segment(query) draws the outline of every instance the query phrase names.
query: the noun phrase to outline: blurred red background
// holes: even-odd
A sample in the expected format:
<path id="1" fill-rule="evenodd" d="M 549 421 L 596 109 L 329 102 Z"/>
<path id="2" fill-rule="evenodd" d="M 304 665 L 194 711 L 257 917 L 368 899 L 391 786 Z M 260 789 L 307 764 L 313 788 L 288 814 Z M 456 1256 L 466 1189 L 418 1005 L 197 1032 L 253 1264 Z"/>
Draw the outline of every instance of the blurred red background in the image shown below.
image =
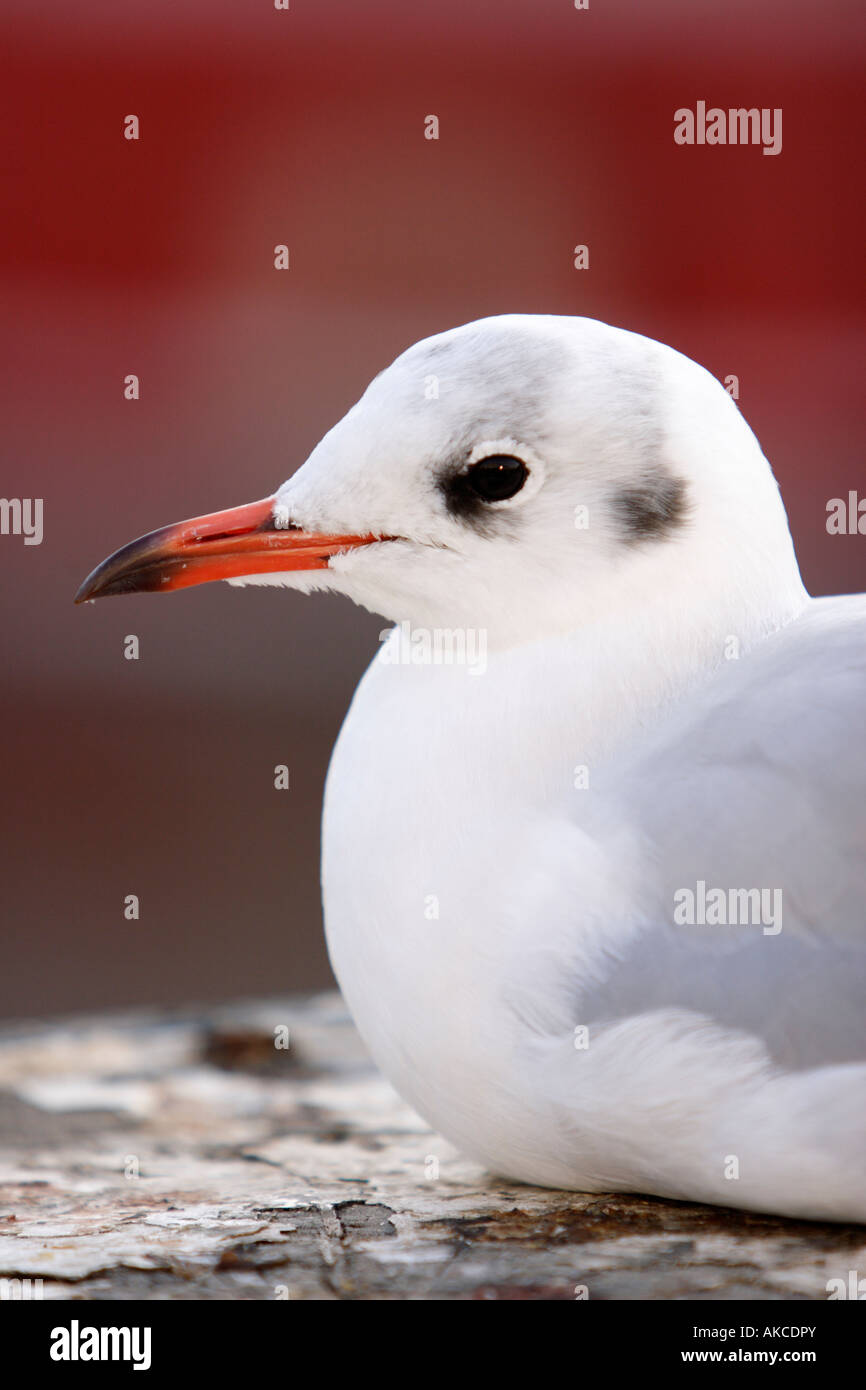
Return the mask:
<path id="1" fill-rule="evenodd" d="M 44 544 L 0 536 L 5 674 L 2 898 L 5 924 L 0 1010 L 8 1015 L 307 988 L 329 981 L 321 930 L 317 868 L 320 797 L 330 746 L 383 622 L 339 599 L 216 587 L 73 609 L 71 596 L 87 571 L 117 545 L 161 523 L 270 494 L 390 359 L 417 338 L 486 314 L 511 311 L 584 313 L 658 337 L 740 384 L 740 404 L 779 476 L 808 587 L 817 594 L 866 588 L 866 541 L 826 534 L 825 502 L 862 484 L 862 197 L 859 167 L 864 11 L 855 4 L 594 0 L 581 12 L 568 0 L 291 1 L 291 6 L 187 0 L 126 7 L 105 1 L 49 8 L 4 3 L 3 438 L 3 495 L 45 498 Z M 783 152 L 674 145 L 673 112 L 700 99 L 711 105 L 783 108 Z M 273 790 L 274 764 L 290 765 L 292 791 Z M 291 270 L 273 270 L 273 246 L 290 245 Z M 126 374 L 141 377 L 141 400 L 123 400 Z M 138 634 L 141 660 L 123 660 L 123 637 Z M 140 895 L 140 921 L 124 921 L 123 898 Z M 575 244 L 590 246 L 590 270 L 573 269 Z M 140 141 L 123 139 L 124 116 L 140 117 Z M 425 115 L 439 116 L 440 140 L 424 140 Z"/>

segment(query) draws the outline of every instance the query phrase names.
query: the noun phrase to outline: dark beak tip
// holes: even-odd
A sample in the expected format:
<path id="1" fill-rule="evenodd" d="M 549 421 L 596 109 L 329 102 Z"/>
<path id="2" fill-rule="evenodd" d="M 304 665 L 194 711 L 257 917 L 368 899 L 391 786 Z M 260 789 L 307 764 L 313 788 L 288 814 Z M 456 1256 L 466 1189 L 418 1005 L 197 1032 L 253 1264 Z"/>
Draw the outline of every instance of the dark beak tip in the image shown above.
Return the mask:
<path id="1" fill-rule="evenodd" d="M 94 600 L 98 597 L 110 595 L 113 591 L 110 575 L 105 573 L 106 565 L 104 561 L 87 575 L 75 593 L 73 603 L 77 605 Z"/>
<path id="2" fill-rule="evenodd" d="M 91 592 L 92 586 L 91 582 L 92 576 L 88 576 L 79 587 L 75 594 L 73 602 L 77 605 L 84 603 L 91 597 Z"/>
<path id="3" fill-rule="evenodd" d="M 73 602 L 78 605 L 114 595 L 136 591 L 138 586 L 130 576 L 109 572 L 106 568 L 107 562 L 98 567 L 87 576 L 75 594 Z"/>

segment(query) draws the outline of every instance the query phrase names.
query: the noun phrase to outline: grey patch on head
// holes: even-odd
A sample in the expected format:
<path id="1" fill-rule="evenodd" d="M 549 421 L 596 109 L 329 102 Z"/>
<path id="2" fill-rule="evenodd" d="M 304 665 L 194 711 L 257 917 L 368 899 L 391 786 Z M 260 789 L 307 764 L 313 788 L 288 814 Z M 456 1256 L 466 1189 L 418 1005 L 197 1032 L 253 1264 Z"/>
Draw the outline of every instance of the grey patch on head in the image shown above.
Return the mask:
<path id="1" fill-rule="evenodd" d="M 660 413 L 660 400 L 665 386 L 657 361 L 649 359 L 612 373 L 608 440 L 615 456 L 632 456 L 635 466 L 632 481 L 611 493 L 609 502 L 621 541 L 628 545 L 669 539 L 687 522 L 690 509 L 687 483 L 667 466 L 665 460 L 665 432 Z"/>
<path id="2" fill-rule="evenodd" d="M 515 437 L 540 447 L 551 395 L 557 390 L 566 366 L 560 345 L 543 341 L 527 329 L 524 333 L 510 325 L 496 329 L 487 324 L 457 341 L 439 340 L 415 345 L 403 356 L 416 367 L 420 380 L 432 366 L 441 377 L 442 396 L 465 400 L 466 409 L 456 445 L 468 442 L 469 448 L 487 438 Z M 418 408 L 429 408 L 429 402 L 423 400 Z M 453 360 L 457 369 L 448 370 Z"/>
<path id="3" fill-rule="evenodd" d="M 630 544 L 667 539 L 679 530 L 687 521 L 689 510 L 687 486 L 684 480 L 665 471 L 634 486 L 622 489 L 612 497 L 613 511 L 621 528 L 625 542 Z"/>
<path id="4" fill-rule="evenodd" d="M 557 390 L 566 366 L 560 346 L 541 342 L 533 335 L 529 341 L 511 327 L 493 333 L 488 325 L 471 340 L 460 342 L 460 372 L 453 375 L 445 371 L 442 378 L 443 393 L 462 395 L 467 405 L 460 430 L 453 438 L 436 480 L 448 514 L 484 537 L 516 536 L 519 524 L 515 516 L 492 507 L 465 485 L 469 456 L 477 445 L 488 440 L 514 439 L 526 443 L 543 456 L 548 443 L 548 423 L 550 395 Z M 438 342 L 424 348 L 419 364 L 422 372 L 433 362 L 444 366 L 454 351 L 454 343 Z"/>

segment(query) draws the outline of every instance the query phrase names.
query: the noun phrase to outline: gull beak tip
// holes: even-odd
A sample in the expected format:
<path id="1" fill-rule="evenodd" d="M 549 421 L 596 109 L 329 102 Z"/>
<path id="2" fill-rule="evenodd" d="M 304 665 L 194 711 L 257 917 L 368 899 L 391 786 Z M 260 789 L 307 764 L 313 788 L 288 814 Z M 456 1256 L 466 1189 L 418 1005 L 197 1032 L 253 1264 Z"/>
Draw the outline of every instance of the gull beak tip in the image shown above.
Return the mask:
<path id="1" fill-rule="evenodd" d="M 93 590 L 98 586 L 94 583 L 96 571 L 94 571 L 86 577 L 77 590 L 74 596 L 73 603 L 77 605 L 87 602 L 93 596 Z"/>

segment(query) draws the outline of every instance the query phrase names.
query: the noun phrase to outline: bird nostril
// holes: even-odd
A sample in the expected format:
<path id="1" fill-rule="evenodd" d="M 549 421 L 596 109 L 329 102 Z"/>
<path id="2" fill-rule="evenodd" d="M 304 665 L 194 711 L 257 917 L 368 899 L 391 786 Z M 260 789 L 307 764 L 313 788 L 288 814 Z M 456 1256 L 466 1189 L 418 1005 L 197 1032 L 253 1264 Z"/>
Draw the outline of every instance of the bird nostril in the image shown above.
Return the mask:
<path id="1" fill-rule="evenodd" d="M 219 531 L 200 533 L 195 533 L 188 538 L 189 543 L 208 543 L 228 539 L 243 533 L 236 530 Z"/>

